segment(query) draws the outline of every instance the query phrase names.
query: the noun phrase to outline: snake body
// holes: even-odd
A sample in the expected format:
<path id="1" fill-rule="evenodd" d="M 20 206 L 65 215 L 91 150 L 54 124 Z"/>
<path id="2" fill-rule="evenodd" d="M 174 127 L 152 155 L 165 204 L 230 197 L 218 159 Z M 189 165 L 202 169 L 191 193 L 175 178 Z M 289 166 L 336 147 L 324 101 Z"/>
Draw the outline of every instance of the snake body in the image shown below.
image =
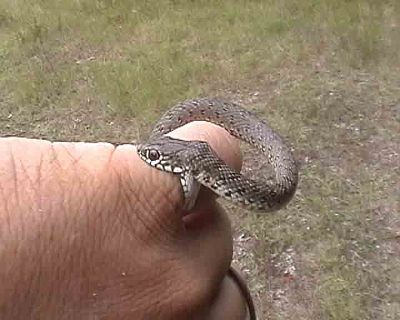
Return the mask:
<path id="1" fill-rule="evenodd" d="M 254 114 L 234 103 L 212 98 L 202 98 L 185 101 L 176 105 L 166 112 L 155 126 L 147 143 L 138 146 L 138 154 L 144 161 L 160 170 L 174 173 L 179 175 L 185 197 L 185 206 L 187 210 L 193 206 L 199 187 L 199 183 L 209 188 L 222 197 L 239 204 L 251 210 L 268 212 L 280 209 L 290 201 L 294 194 L 298 183 L 298 171 L 295 160 L 291 151 L 280 136 Z M 275 179 L 267 180 L 254 180 L 247 178 L 229 167 L 220 159 L 206 142 L 198 141 L 184 141 L 164 135 L 187 123 L 200 120 L 211 122 L 224 128 L 232 135 L 256 147 L 265 155 L 268 162 L 273 168 L 275 173 Z"/>
<path id="2" fill-rule="evenodd" d="M 255 115 L 236 104 L 218 99 L 205 98 L 188 100 L 173 107 L 163 115 L 154 128 L 148 142 L 137 146 L 139 156 L 148 164 L 160 170 L 169 172 L 179 175 L 185 198 L 185 209 L 190 210 L 194 204 L 201 184 L 209 188 L 219 195 L 252 210 L 265 211 L 273 211 L 279 209 L 290 201 L 294 194 L 298 183 L 298 170 L 292 152 L 284 143 L 281 137 Z M 206 142 L 198 141 L 184 141 L 164 135 L 187 123 L 201 120 L 211 122 L 224 128 L 234 136 L 256 147 L 265 155 L 268 162 L 273 168 L 275 173 L 275 180 L 252 180 L 233 170 L 220 159 Z M 256 316 L 254 305 L 249 291 L 244 280 L 237 271 L 231 267 L 228 274 L 237 283 L 247 302 L 250 319 L 255 320 Z"/>

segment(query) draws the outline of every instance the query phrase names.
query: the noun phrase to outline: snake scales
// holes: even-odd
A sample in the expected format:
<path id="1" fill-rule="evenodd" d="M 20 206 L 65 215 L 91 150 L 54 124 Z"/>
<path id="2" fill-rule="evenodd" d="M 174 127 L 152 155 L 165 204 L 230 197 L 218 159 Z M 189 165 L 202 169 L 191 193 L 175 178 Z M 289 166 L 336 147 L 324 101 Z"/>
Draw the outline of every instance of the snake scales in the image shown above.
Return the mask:
<path id="1" fill-rule="evenodd" d="M 265 211 L 277 210 L 290 201 L 296 190 L 298 179 L 298 170 L 293 156 L 290 150 L 283 142 L 282 138 L 276 133 L 264 122 L 258 119 L 255 115 L 236 104 L 216 99 L 205 98 L 185 101 L 171 108 L 159 121 L 154 128 L 148 143 L 137 146 L 139 156 L 147 163 L 160 170 L 173 173 L 179 175 L 185 198 L 185 209 L 189 210 L 193 207 L 201 184 L 209 188 L 219 195 L 252 210 Z M 262 151 L 275 172 L 275 180 L 256 181 L 245 177 L 233 170 L 222 161 L 218 157 L 206 142 L 198 141 L 184 141 L 164 135 L 185 124 L 197 120 L 205 120 L 221 126 L 227 130 L 234 136 L 249 143 Z M 245 281 L 235 269 L 231 267 L 228 274 L 236 281 L 247 302 L 250 318 L 252 320 L 256 319 L 255 307 Z"/>
<path id="2" fill-rule="evenodd" d="M 289 202 L 296 190 L 298 179 L 298 170 L 292 152 L 284 143 L 281 137 L 264 122 L 259 119 L 252 113 L 233 103 L 211 98 L 188 100 L 176 105 L 166 112 L 155 126 L 147 143 L 138 146 L 138 154 L 147 163 L 160 170 L 174 173 L 179 175 L 185 198 L 185 209 L 190 210 L 196 199 L 199 188 L 199 183 L 209 188 L 222 197 L 239 204 L 251 210 L 264 211 L 264 212 L 278 210 Z M 229 167 L 220 159 L 206 142 L 198 141 L 185 141 L 165 136 L 165 134 L 187 123 L 201 120 L 208 121 L 223 127 L 234 136 L 254 146 L 262 151 L 275 173 L 275 179 L 269 180 L 254 180 L 247 178 Z"/>

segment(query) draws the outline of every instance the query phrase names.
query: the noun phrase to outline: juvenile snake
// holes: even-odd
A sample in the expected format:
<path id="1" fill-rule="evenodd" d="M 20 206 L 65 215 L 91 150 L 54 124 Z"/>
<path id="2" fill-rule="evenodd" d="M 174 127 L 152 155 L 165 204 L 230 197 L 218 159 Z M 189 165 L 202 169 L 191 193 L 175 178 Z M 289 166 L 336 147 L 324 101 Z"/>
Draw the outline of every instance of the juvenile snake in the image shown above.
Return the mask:
<path id="1" fill-rule="evenodd" d="M 293 156 L 290 150 L 284 143 L 281 137 L 264 122 L 258 119 L 255 115 L 236 104 L 216 99 L 205 98 L 185 101 L 173 107 L 163 115 L 154 128 L 148 142 L 136 147 L 140 158 L 150 165 L 160 170 L 177 174 L 180 178 L 185 200 L 184 208 L 189 211 L 194 205 L 201 184 L 209 188 L 219 195 L 252 210 L 263 211 L 271 211 L 278 210 L 290 201 L 294 194 L 298 183 L 298 170 Z M 234 136 L 256 147 L 264 153 L 268 162 L 273 168 L 275 172 L 275 181 L 263 180 L 255 181 L 243 176 L 229 167 L 220 159 L 206 142 L 198 141 L 185 141 L 165 136 L 165 134 L 187 123 L 199 120 L 204 120 L 221 126 Z M 231 267 L 228 274 L 237 283 L 247 302 L 250 319 L 255 320 L 256 316 L 254 305 L 248 288 L 245 281 L 235 269 Z"/>
<path id="2" fill-rule="evenodd" d="M 148 164 L 160 170 L 177 174 L 180 178 L 185 200 L 185 209 L 190 210 L 194 204 L 201 184 L 209 188 L 222 197 L 239 204 L 249 209 L 266 212 L 278 210 L 288 203 L 294 194 L 297 186 L 298 178 L 298 170 L 292 153 L 280 136 L 254 114 L 233 103 L 211 98 L 188 100 L 176 105 L 164 114 L 154 128 L 148 142 L 137 147 L 138 154 Z M 198 141 L 184 141 L 164 135 L 187 123 L 201 120 L 211 122 L 224 128 L 234 136 L 252 145 L 261 150 L 269 164 L 273 167 L 275 174 L 275 180 L 254 180 L 247 178 L 229 167 L 220 159 L 206 142 Z"/>

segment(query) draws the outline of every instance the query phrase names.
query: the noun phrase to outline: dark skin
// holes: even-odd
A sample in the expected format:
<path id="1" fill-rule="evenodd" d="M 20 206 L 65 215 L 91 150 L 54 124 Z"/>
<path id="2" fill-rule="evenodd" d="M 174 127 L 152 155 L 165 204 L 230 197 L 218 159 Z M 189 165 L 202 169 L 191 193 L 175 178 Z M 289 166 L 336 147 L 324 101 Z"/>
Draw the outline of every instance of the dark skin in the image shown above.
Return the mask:
<path id="1" fill-rule="evenodd" d="M 125 145 L 117 147 L 110 144 L 68 143 L 51 143 L 46 141 L 12 138 L 1 138 L 0 143 L 0 309 L 0 319 L 221 319 L 234 320 L 245 319 L 245 302 L 235 283 L 226 275 L 231 261 L 232 245 L 230 223 L 224 211 L 216 204 L 214 196 L 208 190 L 202 190 L 195 208 L 185 218 L 182 211 L 183 199 L 178 177 L 151 168 L 138 158 L 134 145 Z M 221 128 L 207 123 L 192 123 L 173 132 L 176 138 L 207 140 L 221 158 L 232 167 L 240 168 L 241 160 L 238 143 Z"/>

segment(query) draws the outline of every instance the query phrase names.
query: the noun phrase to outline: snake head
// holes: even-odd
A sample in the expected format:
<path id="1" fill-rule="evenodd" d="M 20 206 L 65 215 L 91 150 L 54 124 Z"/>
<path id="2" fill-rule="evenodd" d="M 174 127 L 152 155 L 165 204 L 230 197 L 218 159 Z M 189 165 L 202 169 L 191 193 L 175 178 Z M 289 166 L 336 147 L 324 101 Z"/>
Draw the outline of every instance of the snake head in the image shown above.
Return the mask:
<path id="1" fill-rule="evenodd" d="M 196 166 L 196 161 L 192 160 L 199 157 L 199 153 L 204 152 L 203 148 L 208 148 L 208 144 L 206 142 L 198 141 L 186 141 L 172 138 L 168 136 L 162 136 L 145 144 L 138 145 L 137 150 L 139 157 L 151 166 L 156 168 L 159 170 L 172 173 L 179 176 L 184 196 L 184 210 L 189 211 L 192 209 L 196 201 L 198 193 L 200 189 L 200 184 L 195 180 L 193 170 Z"/>
<path id="2" fill-rule="evenodd" d="M 137 146 L 137 151 L 140 158 L 150 165 L 162 171 L 171 172 L 177 174 L 181 174 L 187 171 L 191 168 L 190 164 L 193 157 L 193 150 L 197 150 L 192 146 L 201 142 L 197 141 L 186 141 L 172 138 L 168 136 L 162 136 L 153 141 L 143 144 Z"/>

